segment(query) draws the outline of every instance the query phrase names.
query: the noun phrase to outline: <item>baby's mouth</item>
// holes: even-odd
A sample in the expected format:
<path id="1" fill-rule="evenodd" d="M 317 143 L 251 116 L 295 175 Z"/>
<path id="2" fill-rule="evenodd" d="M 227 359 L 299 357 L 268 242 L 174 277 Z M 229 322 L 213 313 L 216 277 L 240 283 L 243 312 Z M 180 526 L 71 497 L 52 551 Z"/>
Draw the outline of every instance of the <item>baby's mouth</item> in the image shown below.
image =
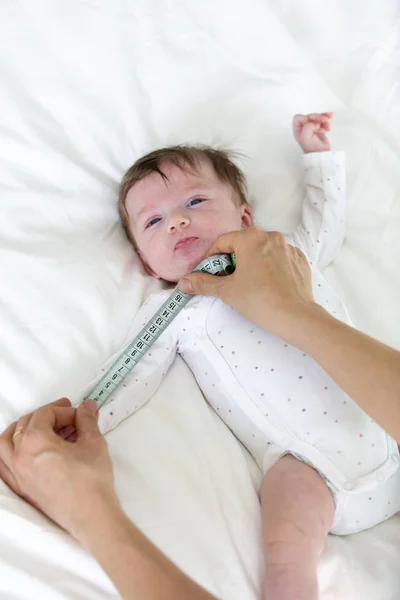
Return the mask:
<path id="1" fill-rule="evenodd" d="M 198 237 L 187 237 L 183 238 L 177 242 L 174 249 L 175 251 L 188 248 L 189 247 L 197 240 L 198 240 Z"/>

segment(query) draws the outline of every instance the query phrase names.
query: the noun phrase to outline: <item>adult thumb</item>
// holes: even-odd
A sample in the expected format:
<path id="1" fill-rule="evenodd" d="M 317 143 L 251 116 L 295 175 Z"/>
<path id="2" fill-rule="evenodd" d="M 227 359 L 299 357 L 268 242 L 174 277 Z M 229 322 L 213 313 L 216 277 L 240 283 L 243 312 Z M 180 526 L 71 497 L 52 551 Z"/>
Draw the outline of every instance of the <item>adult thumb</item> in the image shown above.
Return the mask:
<path id="1" fill-rule="evenodd" d="M 99 432 L 98 423 L 98 411 L 97 406 L 94 400 L 88 399 L 90 400 L 86 400 L 79 405 L 76 412 L 76 428 L 79 436 L 80 434 Z"/>
<path id="2" fill-rule="evenodd" d="M 224 277 L 220 277 L 200 272 L 194 272 L 187 275 L 178 282 L 178 289 L 185 293 L 194 294 L 199 294 L 209 296 L 221 297 L 222 292 L 225 285 Z"/>

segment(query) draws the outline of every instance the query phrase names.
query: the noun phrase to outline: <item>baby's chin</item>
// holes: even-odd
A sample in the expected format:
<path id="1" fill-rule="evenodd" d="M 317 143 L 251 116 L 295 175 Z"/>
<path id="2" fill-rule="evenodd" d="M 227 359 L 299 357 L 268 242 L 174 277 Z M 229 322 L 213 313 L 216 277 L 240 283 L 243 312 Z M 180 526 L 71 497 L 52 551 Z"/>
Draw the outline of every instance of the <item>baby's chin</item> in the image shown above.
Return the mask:
<path id="1" fill-rule="evenodd" d="M 176 251 L 170 256 L 170 263 L 168 264 L 158 265 L 158 269 L 153 268 L 157 277 L 171 283 L 176 283 L 184 276 L 191 272 L 203 261 L 212 245 L 211 241 L 204 239 L 199 239 L 193 244 L 187 248 Z"/>
<path id="2" fill-rule="evenodd" d="M 202 261 L 198 260 L 193 263 L 189 263 L 187 267 L 177 270 L 172 271 L 166 270 L 158 275 L 159 278 L 163 280 L 172 284 L 176 284 L 181 278 L 193 271 L 196 266 Z"/>
<path id="3" fill-rule="evenodd" d="M 201 253 L 190 256 L 182 257 L 174 267 L 171 264 L 171 268 L 167 268 L 159 271 L 158 277 L 168 282 L 172 283 L 176 283 L 184 276 L 188 274 L 194 270 L 202 261 L 206 257 L 207 251 Z"/>

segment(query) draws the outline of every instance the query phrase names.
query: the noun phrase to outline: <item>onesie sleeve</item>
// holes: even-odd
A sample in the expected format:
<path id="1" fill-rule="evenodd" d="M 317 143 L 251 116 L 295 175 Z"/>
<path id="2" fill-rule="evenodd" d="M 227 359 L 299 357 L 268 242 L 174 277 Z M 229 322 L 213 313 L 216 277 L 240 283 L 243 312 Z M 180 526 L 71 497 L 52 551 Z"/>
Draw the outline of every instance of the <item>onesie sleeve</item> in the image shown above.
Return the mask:
<path id="1" fill-rule="evenodd" d="M 336 257 L 344 241 L 347 209 L 347 203 L 345 177 L 345 157 L 344 152 L 322 152 L 305 154 L 303 160 L 306 193 L 302 208 L 301 224 L 291 236 L 287 236 L 289 242 L 300 248 L 321 269 L 330 264 Z"/>
<path id="2" fill-rule="evenodd" d="M 176 356 L 178 340 L 178 329 L 175 324 L 177 317 L 167 328 L 153 344 L 149 350 L 138 363 L 108 401 L 99 411 L 99 428 L 103 434 L 113 429 L 123 420 L 139 409 L 153 396 Z M 133 321 L 124 344 L 114 355 L 103 364 L 97 376 L 85 386 L 81 393 L 81 398 L 86 397 L 104 375 L 125 348 L 153 316 L 169 296 L 171 291 L 152 294 L 139 310 Z"/>

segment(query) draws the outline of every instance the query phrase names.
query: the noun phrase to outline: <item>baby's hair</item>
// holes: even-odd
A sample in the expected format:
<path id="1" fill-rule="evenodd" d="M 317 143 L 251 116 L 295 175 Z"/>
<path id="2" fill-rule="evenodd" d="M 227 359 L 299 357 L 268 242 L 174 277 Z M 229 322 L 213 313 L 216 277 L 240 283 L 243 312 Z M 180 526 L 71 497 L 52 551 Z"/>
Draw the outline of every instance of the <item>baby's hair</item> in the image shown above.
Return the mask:
<path id="1" fill-rule="evenodd" d="M 128 192 L 136 183 L 153 173 L 157 173 L 167 181 L 166 174 L 161 170 L 163 166 L 172 164 L 183 170 L 188 169 L 197 172 L 202 161 L 207 162 L 213 169 L 219 180 L 228 184 L 233 188 L 235 199 L 239 205 L 247 204 L 247 189 L 245 176 L 240 168 L 231 159 L 239 154 L 227 150 L 217 149 L 208 146 L 192 145 L 177 145 L 161 148 L 153 151 L 140 158 L 127 170 L 122 179 L 119 194 L 118 208 L 122 224 L 129 240 L 136 247 L 135 241 L 129 227 L 129 217 L 125 205 Z"/>

